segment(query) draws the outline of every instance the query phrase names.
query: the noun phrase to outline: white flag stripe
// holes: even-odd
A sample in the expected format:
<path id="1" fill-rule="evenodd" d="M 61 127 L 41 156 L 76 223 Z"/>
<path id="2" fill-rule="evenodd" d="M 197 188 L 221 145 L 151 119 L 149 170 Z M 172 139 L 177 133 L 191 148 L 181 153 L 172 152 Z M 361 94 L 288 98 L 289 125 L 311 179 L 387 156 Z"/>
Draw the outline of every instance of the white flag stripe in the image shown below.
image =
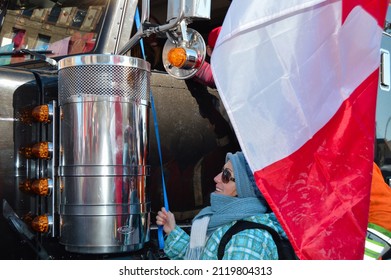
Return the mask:
<path id="1" fill-rule="evenodd" d="M 235 14 L 242 15 L 246 14 L 246 17 L 226 17 L 224 24 L 234 27 L 227 32 L 227 29 L 221 31 L 216 43 L 216 47 L 221 43 L 239 34 L 244 30 L 247 30 L 288 15 L 294 13 L 298 12 L 306 8 L 314 6 L 327 1 L 325 0 L 302 0 L 280 1 L 277 6 L 276 4 L 271 5 L 269 0 L 259 0 L 255 1 L 246 1 L 244 5 L 243 2 L 234 1 L 231 5 L 235 10 Z"/>
<path id="2" fill-rule="evenodd" d="M 306 9 L 292 17 L 287 17 L 276 22 L 270 22 L 259 28 L 243 30 L 235 36 L 227 36 L 231 31 L 225 22 L 215 50 L 212 57 L 212 69 L 216 79 L 216 84 L 236 132 L 240 143 L 253 171 L 258 170 L 291 154 L 299 148 L 330 120 L 342 103 L 353 91 L 364 80 L 379 66 L 379 51 L 373 51 L 373 46 L 363 45 L 359 41 L 380 42 L 382 31 L 375 20 L 361 7 L 354 8 L 341 28 L 341 1 L 329 1 L 328 5 L 320 5 L 315 9 Z M 242 22 L 246 26 L 255 26 L 253 15 L 246 18 L 247 15 L 235 12 L 240 18 L 236 20 Z M 235 21 L 232 12 L 242 5 L 240 1 L 233 1 L 227 16 L 231 22 Z M 256 1 L 245 1 L 254 9 Z M 257 127 L 248 121 L 256 119 Z M 271 18 L 264 14 L 265 19 Z M 320 19 L 330 19 L 326 22 Z M 348 64 L 352 67 L 343 67 Z"/>

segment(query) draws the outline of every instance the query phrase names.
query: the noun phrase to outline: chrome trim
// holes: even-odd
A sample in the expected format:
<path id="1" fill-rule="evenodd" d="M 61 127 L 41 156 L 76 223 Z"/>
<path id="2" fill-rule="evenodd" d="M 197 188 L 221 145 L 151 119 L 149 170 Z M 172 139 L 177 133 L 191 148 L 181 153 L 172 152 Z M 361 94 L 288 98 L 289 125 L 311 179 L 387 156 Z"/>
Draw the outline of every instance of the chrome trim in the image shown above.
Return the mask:
<path id="1" fill-rule="evenodd" d="M 58 62 L 58 69 L 60 70 L 68 67 L 72 67 L 86 65 L 112 65 L 138 68 L 143 70 L 150 71 L 150 64 L 146 61 L 142 59 L 126 56 L 115 55 L 99 54 L 93 55 L 81 55 L 69 57 L 62 59 Z"/>

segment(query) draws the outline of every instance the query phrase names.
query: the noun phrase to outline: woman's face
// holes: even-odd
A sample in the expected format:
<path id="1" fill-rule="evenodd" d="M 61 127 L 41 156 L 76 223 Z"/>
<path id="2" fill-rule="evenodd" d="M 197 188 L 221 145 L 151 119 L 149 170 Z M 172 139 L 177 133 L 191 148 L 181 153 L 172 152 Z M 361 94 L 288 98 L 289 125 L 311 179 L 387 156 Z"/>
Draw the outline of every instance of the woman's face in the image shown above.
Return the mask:
<path id="1" fill-rule="evenodd" d="M 235 185 L 234 178 L 233 167 L 231 161 L 228 161 L 224 166 L 222 172 L 221 172 L 216 176 L 215 176 L 214 180 L 216 184 L 216 188 L 215 193 L 234 197 L 235 196 L 237 196 L 236 187 L 236 183 Z M 223 172 L 228 176 L 225 176 L 226 182 L 223 182 Z M 228 178 L 232 178 L 231 179 L 227 181 Z"/>

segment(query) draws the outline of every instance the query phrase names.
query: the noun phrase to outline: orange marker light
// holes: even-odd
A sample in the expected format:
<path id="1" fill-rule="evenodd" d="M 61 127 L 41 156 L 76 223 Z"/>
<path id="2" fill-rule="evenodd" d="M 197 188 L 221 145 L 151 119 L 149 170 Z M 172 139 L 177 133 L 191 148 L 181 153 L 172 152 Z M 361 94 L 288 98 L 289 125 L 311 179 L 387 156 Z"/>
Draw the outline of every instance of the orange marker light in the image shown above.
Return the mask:
<path id="1" fill-rule="evenodd" d="M 42 105 L 35 107 L 32 111 L 32 115 L 35 120 L 39 122 L 47 123 L 50 121 L 49 118 L 49 106 L 47 105 Z"/>
<path id="2" fill-rule="evenodd" d="M 43 159 L 50 159 L 51 157 L 52 152 L 51 143 L 47 142 L 39 142 L 41 143 L 36 143 L 32 148 L 32 153 L 36 158 Z"/>
<path id="3" fill-rule="evenodd" d="M 172 48 L 169 52 L 168 51 L 167 58 L 169 62 L 172 66 L 180 68 L 181 67 L 184 65 L 187 59 L 187 58 L 186 50 L 183 48 L 178 47 L 180 48 Z"/>
<path id="4" fill-rule="evenodd" d="M 48 232 L 49 228 L 49 220 L 47 216 L 46 215 L 43 215 L 35 217 L 31 223 L 31 228 L 35 231 L 41 233 Z"/>
<path id="5" fill-rule="evenodd" d="M 42 196 L 46 196 L 50 193 L 50 189 L 52 188 L 51 182 L 52 181 L 46 178 L 42 178 L 33 181 L 31 188 L 34 193 L 39 195 Z"/>

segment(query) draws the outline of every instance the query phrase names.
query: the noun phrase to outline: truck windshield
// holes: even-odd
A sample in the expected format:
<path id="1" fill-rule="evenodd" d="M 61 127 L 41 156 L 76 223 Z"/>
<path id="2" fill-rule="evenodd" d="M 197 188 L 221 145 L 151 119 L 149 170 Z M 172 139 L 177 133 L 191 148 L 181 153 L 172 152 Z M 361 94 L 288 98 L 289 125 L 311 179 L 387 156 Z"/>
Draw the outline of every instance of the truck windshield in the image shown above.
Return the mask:
<path id="1" fill-rule="evenodd" d="M 22 6 L 8 5 L 8 9 L 3 9 L 0 15 L 0 22 L 2 22 L 0 36 L 0 65 L 7 65 L 36 59 L 36 57 L 20 50 L 27 49 L 51 57 L 62 56 L 71 54 L 86 53 L 93 51 L 99 30 L 103 20 L 103 16 L 109 0 L 98 0 L 94 1 L 69 1 L 69 5 L 60 5 L 53 3 L 57 1 L 29 1 L 32 2 L 45 2 L 45 5 L 30 5 Z"/>

